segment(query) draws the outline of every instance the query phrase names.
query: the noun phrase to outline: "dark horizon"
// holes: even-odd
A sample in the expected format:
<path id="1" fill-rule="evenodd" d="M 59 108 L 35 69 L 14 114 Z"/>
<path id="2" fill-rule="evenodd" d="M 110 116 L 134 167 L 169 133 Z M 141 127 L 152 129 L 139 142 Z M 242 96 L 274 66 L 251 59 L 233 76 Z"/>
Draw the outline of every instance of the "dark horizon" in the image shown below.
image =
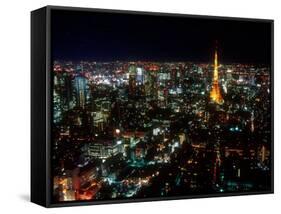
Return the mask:
<path id="1" fill-rule="evenodd" d="M 52 10 L 52 59 L 56 60 L 89 61 L 139 61 L 168 62 L 173 61 L 208 62 L 212 62 L 215 45 L 215 41 L 218 41 L 219 47 L 219 60 L 221 64 L 231 63 L 270 64 L 271 60 L 271 23 L 267 22 L 261 22 L 229 20 L 222 20 L 211 18 L 194 18 L 147 15 L 91 12 Z"/>

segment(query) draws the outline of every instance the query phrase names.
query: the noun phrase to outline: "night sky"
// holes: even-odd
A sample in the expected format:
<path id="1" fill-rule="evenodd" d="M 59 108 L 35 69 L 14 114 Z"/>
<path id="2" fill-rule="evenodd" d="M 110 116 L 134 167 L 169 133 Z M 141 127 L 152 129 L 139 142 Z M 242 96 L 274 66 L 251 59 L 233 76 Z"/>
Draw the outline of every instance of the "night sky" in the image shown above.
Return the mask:
<path id="1" fill-rule="evenodd" d="M 52 36 L 52 56 L 54 60 L 85 60 L 108 61 L 118 60 L 125 61 L 141 60 L 152 61 L 180 61 L 211 62 L 215 45 L 215 41 L 218 41 L 219 49 L 219 59 L 221 63 L 270 63 L 271 54 L 271 24 L 267 22 L 239 21 L 220 20 L 200 18 L 165 17 L 165 16 L 125 14 L 113 13 L 65 11 L 66 10 L 53 10 L 51 15 L 52 19 L 52 26 L 51 30 Z"/>

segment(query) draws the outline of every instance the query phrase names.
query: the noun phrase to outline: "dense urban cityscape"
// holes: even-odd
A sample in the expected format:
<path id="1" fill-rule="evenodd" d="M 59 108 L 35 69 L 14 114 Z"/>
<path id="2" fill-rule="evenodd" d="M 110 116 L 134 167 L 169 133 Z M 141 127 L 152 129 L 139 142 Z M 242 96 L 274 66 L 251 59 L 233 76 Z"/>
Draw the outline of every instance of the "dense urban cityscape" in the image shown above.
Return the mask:
<path id="1" fill-rule="evenodd" d="M 214 49 L 209 63 L 174 61 L 112 61 L 108 62 L 90 61 L 53 61 L 52 154 L 52 180 L 53 198 L 54 202 L 71 201 L 124 199 L 228 193 L 267 191 L 271 189 L 271 101 L 270 66 L 266 64 L 242 64 L 238 63 L 224 64 L 220 63 L 220 52 Z"/>

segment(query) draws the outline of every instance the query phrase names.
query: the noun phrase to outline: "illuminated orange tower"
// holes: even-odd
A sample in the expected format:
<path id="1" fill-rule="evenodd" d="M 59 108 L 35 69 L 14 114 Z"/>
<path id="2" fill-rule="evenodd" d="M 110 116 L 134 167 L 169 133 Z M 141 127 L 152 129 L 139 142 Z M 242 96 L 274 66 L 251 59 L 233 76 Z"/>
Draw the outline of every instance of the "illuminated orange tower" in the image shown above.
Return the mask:
<path id="1" fill-rule="evenodd" d="M 213 77 L 212 88 L 210 93 L 210 97 L 211 101 L 212 101 L 217 104 L 221 104 L 223 103 L 223 99 L 221 94 L 218 79 L 219 81 L 218 70 L 218 58 L 217 49 L 215 50 L 214 67 L 214 72 Z"/>

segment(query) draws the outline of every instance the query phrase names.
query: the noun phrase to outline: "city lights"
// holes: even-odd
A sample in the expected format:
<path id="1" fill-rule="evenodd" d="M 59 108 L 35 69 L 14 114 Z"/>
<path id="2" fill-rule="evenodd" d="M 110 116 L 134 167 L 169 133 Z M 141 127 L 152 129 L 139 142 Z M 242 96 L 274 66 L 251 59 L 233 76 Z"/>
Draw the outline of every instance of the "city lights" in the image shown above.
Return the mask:
<path id="1" fill-rule="evenodd" d="M 268 93 L 270 86 L 269 70 L 267 66 L 240 64 L 218 64 L 218 52 L 214 50 L 214 63 L 199 64 L 188 62 L 107 62 L 109 63 L 85 61 L 76 65 L 72 62 L 55 61 L 54 71 L 53 123 L 55 128 L 53 154 L 54 161 L 53 194 L 56 201 L 97 200 L 118 198 L 172 196 L 178 194 L 203 193 L 217 193 L 251 191 L 267 187 L 265 181 L 270 175 L 270 139 L 268 133 L 270 122 L 269 118 L 270 104 Z M 104 66 L 109 71 L 104 73 Z"/>

